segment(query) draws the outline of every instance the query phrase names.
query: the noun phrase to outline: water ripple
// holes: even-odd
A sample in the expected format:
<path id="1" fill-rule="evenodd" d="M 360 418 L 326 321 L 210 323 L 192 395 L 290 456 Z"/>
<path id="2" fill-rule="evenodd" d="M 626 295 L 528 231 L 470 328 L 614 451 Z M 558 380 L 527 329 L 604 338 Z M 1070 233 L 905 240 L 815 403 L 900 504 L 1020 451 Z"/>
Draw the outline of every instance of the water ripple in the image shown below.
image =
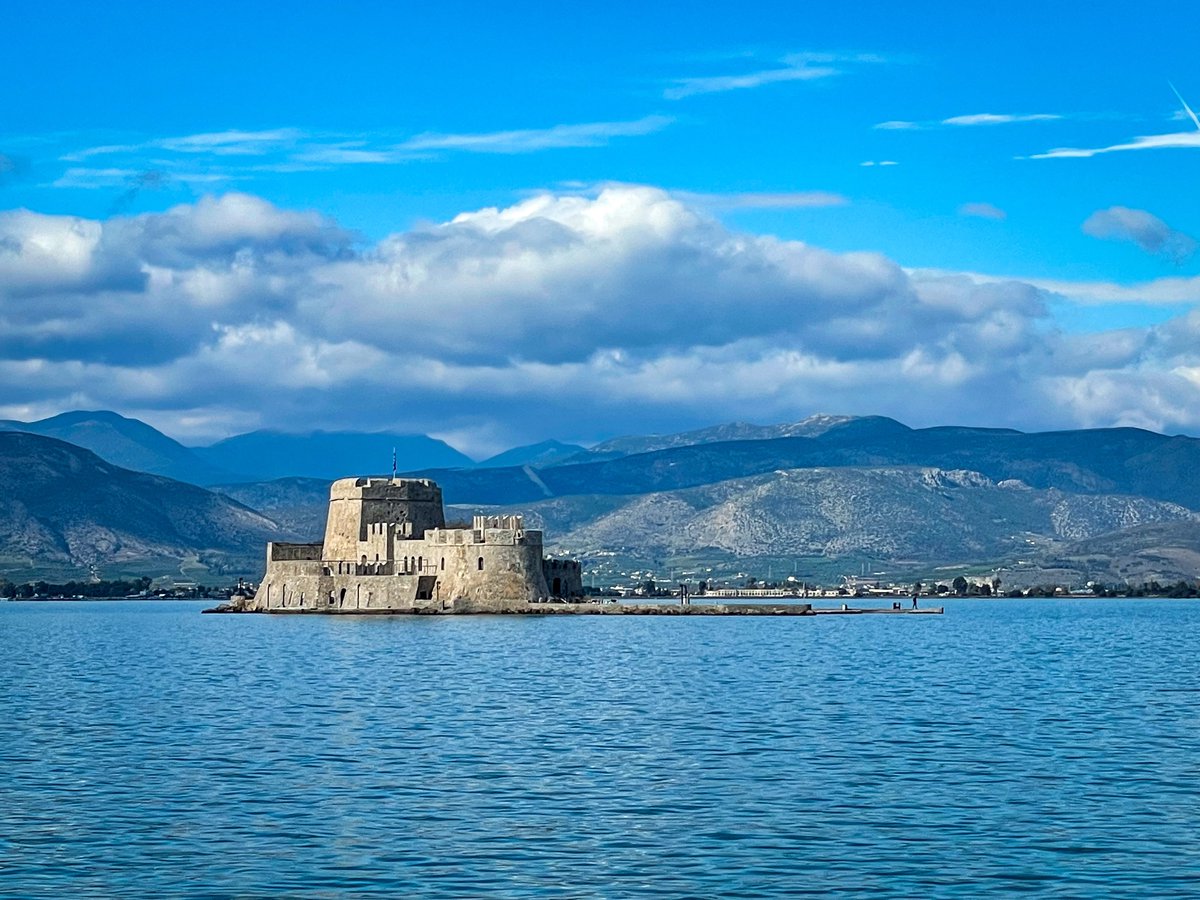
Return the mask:
<path id="1" fill-rule="evenodd" d="M 1200 752 L 1199 603 L 1192 601 L 962 601 L 939 620 L 873 617 L 766 619 L 509 617 L 386 619 L 200 616 L 192 604 L 0 604 L 0 897 L 680 897 L 903 896 L 1176 897 L 1200 892 Z"/>

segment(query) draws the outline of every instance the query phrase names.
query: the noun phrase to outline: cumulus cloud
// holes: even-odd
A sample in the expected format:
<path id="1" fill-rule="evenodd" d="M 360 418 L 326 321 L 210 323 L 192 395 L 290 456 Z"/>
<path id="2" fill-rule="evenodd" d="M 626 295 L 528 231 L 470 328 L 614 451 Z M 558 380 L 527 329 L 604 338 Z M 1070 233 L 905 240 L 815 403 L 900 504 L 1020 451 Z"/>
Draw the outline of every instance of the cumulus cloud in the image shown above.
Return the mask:
<path id="1" fill-rule="evenodd" d="M 1073 281 L 1035 277 L 1022 277 L 1014 280 L 1034 287 L 1047 295 L 1077 306 L 1133 305 L 1156 306 L 1180 306 L 1200 304 L 1200 277 L 1165 277 L 1143 282 L 1125 284 L 1109 281 Z M 981 273 L 963 273 L 978 284 L 995 283 L 1012 279 L 1000 279 Z M 915 270 L 914 277 L 944 276 L 948 273 L 937 270 Z"/>
<path id="2" fill-rule="evenodd" d="M 1114 206 L 1092 213 L 1081 226 L 1084 233 L 1097 238 L 1132 242 L 1148 253 L 1162 256 L 1178 264 L 1185 261 L 1195 253 L 1197 246 L 1196 241 L 1188 235 L 1173 229 L 1160 219 L 1147 211 L 1120 206 Z"/>
<path id="3" fill-rule="evenodd" d="M 821 409 L 890 414 L 917 424 L 955 421 L 1038 427 L 1129 422 L 1176 428 L 1200 427 L 1196 313 L 1155 328 L 1084 338 L 1055 331 L 1044 286 L 951 273 L 909 272 L 878 253 L 833 253 L 801 242 L 729 230 L 692 202 L 654 188 L 616 184 L 589 196 L 544 193 L 503 208 L 476 210 L 366 246 L 318 213 L 280 209 L 257 197 L 231 193 L 157 213 L 98 221 L 22 212 L 0 214 L 0 388 L 7 403 L 0 415 L 85 407 L 135 411 L 167 430 L 201 439 L 251 427 L 397 428 L 449 434 L 488 434 L 497 445 L 553 436 L 584 439 L 633 430 L 683 427 L 723 419 L 787 420 Z"/>

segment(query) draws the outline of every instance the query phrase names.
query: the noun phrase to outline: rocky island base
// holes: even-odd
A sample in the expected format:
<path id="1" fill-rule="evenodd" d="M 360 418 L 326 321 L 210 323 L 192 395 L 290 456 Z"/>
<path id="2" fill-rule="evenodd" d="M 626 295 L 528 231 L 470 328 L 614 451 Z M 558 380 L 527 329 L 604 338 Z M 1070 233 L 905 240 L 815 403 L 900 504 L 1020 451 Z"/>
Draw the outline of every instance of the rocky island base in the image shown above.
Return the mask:
<path id="1" fill-rule="evenodd" d="M 814 608 L 811 604 L 792 604 L 730 603 L 716 604 L 577 602 L 570 603 L 511 601 L 459 601 L 442 604 L 421 605 L 373 609 L 365 608 L 342 614 L 363 615 L 641 615 L 664 616 L 799 616 L 876 614 L 899 615 L 941 615 L 943 607 L 908 609 L 865 607 Z M 294 615 L 321 615 L 325 612 L 317 608 L 259 608 L 235 602 L 231 602 L 203 611 L 207 613 L 260 613 Z"/>

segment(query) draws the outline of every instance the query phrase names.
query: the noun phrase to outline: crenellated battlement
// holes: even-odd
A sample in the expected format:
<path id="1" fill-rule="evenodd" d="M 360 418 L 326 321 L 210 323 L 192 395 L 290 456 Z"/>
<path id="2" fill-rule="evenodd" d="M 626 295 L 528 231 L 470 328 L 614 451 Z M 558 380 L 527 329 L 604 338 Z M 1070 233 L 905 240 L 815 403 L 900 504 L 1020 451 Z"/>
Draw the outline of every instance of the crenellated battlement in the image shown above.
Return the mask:
<path id="1" fill-rule="evenodd" d="M 326 612 L 406 609 L 453 602 L 534 601 L 551 597 L 582 597 L 580 568 L 565 561 L 542 559 L 543 533 L 525 528 L 523 515 L 475 515 L 471 527 L 446 528 L 440 487 L 429 479 L 344 478 L 332 483 L 324 544 L 269 544 L 267 573 L 254 602 L 262 609 L 310 610 Z"/>

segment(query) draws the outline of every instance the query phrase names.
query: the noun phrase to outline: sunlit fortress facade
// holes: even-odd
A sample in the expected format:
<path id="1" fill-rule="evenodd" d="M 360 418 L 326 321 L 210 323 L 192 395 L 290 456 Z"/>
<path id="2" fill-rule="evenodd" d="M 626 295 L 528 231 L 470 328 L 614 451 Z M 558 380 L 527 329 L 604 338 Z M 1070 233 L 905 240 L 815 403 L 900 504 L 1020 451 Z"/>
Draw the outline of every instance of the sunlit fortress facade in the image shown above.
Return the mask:
<path id="1" fill-rule="evenodd" d="M 431 480 L 362 477 L 340 479 L 332 484 L 324 542 L 309 544 L 269 542 L 265 575 L 248 610 L 345 613 L 383 611 L 482 609 L 554 599 L 574 600 L 582 597 L 581 567 L 577 561 L 544 558 L 542 531 L 525 529 L 522 515 L 475 516 L 470 527 L 446 527 L 441 489 Z"/>

